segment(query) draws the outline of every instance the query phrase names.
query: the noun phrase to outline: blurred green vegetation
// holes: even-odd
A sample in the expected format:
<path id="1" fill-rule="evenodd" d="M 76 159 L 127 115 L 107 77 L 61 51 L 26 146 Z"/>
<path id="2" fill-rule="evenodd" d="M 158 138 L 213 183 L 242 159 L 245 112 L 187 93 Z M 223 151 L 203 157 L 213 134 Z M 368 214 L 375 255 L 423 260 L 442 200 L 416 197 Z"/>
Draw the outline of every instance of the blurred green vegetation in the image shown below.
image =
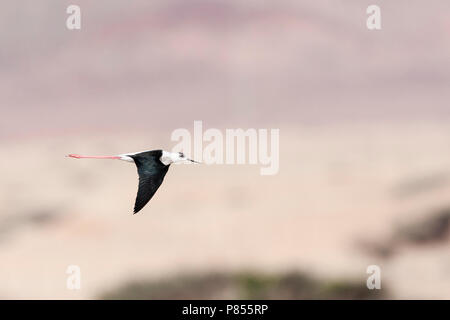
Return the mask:
<path id="1" fill-rule="evenodd" d="M 180 275 L 157 281 L 143 279 L 129 282 L 113 290 L 99 295 L 99 299 L 374 299 L 387 298 L 386 290 L 369 290 L 366 286 L 366 279 L 352 280 L 345 279 L 335 280 L 320 280 L 300 272 L 290 272 L 282 274 L 267 274 L 249 271 L 234 273 L 213 273 L 193 275 Z"/>

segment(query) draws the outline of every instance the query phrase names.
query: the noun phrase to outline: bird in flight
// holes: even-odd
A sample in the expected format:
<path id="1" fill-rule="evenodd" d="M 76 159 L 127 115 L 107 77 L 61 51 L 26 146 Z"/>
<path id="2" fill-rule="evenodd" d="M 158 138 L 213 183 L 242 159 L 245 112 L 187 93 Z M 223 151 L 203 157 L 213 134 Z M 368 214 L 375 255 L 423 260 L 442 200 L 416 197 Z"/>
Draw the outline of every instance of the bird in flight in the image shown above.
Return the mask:
<path id="1" fill-rule="evenodd" d="M 150 150 L 152 151 L 147 151 L 132 153 L 122 154 L 115 156 L 85 156 L 74 154 L 69 154 L 68 157 L 80 159 L 82 158 L 99 159 L 112 159 L 121 160 L 129 162 L 134 162 L 137 167 L 137 171 L 139 176 L 139 186 L 134 208 L 134 215 L 138 212 L 146 205 L 156 192 L 162 183 L 165 176 L 169 168 L 172 163 L 189 162 L 200 163 L 186 157 L 182 152 L 169 152 L 162 150 Z"/>

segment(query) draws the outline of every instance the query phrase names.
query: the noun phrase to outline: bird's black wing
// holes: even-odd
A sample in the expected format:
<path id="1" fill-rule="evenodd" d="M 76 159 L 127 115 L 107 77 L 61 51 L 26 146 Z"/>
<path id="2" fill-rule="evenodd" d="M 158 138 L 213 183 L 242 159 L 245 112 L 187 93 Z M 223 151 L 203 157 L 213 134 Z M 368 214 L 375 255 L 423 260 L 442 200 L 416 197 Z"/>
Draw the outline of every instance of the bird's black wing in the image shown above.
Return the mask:
<path id="1" fill-rule="evenodd" d="M 162 183 L 165 175 L 165 173 L 161 175 L 153 175 L 141 174 L 139 177 L 139 186 L 134 208 L 134 213 L 138 212 L 146 205 L 156 192 Z"/>
<path id="2" fill-rule="evenodd" d="M 157 159 L 152 159 L 149 157 L 139 157 L 133 156 L 137 169 L 139 176 L 139 186 L 134 208 L 134 214 L 138 212 L 146 205 L 156 192 L 162 183 L 167 172 L 169 167 L 164 165 Z"/>

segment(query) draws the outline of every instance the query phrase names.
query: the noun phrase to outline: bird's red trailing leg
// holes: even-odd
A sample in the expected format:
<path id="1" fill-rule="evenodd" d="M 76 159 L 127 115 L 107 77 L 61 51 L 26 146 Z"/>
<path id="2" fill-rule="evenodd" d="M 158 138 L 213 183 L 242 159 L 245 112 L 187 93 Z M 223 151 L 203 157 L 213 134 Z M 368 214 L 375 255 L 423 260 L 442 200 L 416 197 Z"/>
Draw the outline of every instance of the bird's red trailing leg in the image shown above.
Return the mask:
<path id="1" fill-rule="evenodd" d="M 70 154 L 66 156 L 69 157 L 80 159 L 82 158 L 99 159 L 120 159 L 120 157 L 118 156 L 86 156 L 74 154 Z"/>

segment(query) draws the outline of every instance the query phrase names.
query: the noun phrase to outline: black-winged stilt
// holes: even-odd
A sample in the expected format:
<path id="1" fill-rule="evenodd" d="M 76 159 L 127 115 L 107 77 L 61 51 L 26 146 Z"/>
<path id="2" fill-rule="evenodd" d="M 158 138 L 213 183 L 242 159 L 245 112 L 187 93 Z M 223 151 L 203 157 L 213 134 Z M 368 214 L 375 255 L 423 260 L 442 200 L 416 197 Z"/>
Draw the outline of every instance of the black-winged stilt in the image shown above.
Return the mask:
<path id="1" fill-rule="evenodd" d="M 162 150 L 153 150 L 151 151 L 147 151 L 132 153 L 122 154 L 115 156 L 85 156 L 73 154 L 69 154 L 68 157 L 80 159 L 80 158 L 103 159 L 113 159 L 122 160 L 135 163 L 137 167 L 137 171 L 139 176 L 139 186 L 134 208 L 134 214 L 138 212 L 146 205 L 156 192 L 162 183 L 165 176 L 169 168 L 170 164 L 186 161 L 197 163 L 196 161 L 189 159 L 181 152 L 169 152 Z"/>

